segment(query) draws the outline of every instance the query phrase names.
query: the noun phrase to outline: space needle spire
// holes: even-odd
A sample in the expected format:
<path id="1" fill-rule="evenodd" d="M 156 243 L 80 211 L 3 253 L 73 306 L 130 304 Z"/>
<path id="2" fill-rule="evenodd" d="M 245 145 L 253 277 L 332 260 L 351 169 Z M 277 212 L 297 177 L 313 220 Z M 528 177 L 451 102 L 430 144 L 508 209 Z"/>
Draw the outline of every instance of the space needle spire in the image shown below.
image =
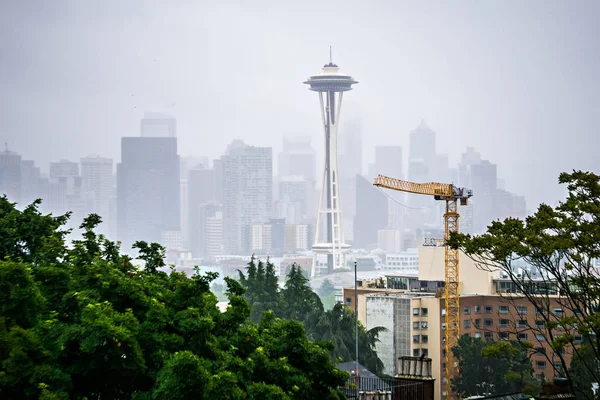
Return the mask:
<path id="1" fill-rule="evenodd" d="M 325 136 L 325 157 L 323 177 L 317 220 L 315 239 L 312 249 L 313 253 L 313 261 L 312 276 L 316 276 L 316 271 L 326 264 L 327 274 L 336 269 L 345 267 L 345 254 L 351 247 L 345 243 L 343 234 L 337 154 L 337 139 L 339 122 L 343 93 L 352 90 L 352 85 L 359 83 L 350 76 L 341 73 L 338 65 L 333 63 L 331 45 L 330 47 L 330 62 L 323 66 L 321 73 L 311 77 L 303 83 L 310 85 L 310 90 L 318 93 L 323 127 Z"/>

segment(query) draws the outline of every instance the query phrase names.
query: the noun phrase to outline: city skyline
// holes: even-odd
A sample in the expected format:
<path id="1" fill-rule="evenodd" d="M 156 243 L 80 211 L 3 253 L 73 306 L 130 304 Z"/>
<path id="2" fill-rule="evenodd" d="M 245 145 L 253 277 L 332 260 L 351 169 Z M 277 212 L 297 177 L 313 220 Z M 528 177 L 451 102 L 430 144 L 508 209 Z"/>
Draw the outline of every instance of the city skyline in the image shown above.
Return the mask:
<path id="1" fill-rule="evenodd" d="M 31 7 L 22 2 L 6 2 L 0 15 L 0 31 L 4 40 L 0 132 L 0 142 L 42 164 L 62 159 L 74 160 L 93 153 L 117 160 L 119 138 L 137 132 L 144 110 L 154 110 L 177 116 L 181 156 L 191 156 L 199 149 L 213 160 L 236 137 L 259 146 L 271 146 L 279 153 L 281 136 L 309 135 L 317 143 L 320 123 L 313 118 L 315 100 L 297 83 L 327 55 L 329 45 L 333 45 L 338 63 L 349 66 L 364 84 L 360 97 L 345 103 L 347 115 L 359 115 L 365 135 L 365 165 L 372 161 L 372 146 L 384 144 L 408 146 L 410 132 L 422 118 L 439 134 L 439 146 L 454 164 L 466 146 L 473 146 L 503 168 L 499 175 L 510 185 L 509 190 L 524 194 L 533 206 L 542 201 L 553 204 L 564 194 L 555 182 L 559 172 L 575 169 L 599 170 L 594 148 L 598 148 L 597 120 L 599 84 L 598 27 L 594 19 L 600 10 L 598 2 L 580 2 L 576 8 L 565 3 L 529 2 L 506 6 L 500 3 L 468 4 L 383 3 L 374 9 L 362 3 L 319 4 L 320 14 L 312 16 L 315 28 L 307 29 L 303 15 L 317 3 L 284 7 L 259 0 L 251 8 L 242 4 L 180 3 L 173 7 L 156 3 L 141 7 L 130 1 L 109 1 L 96 4 L 65 1 Z M 335 30 L 324 23 L 342 8 L 346 11 Z M 542 164 L 543 168 L 527 168 L 531 162 Z M 382 78 L 393 70 L 394 81 Z M 356 18 L 361 18 L 361 29 L 355 29 Z"/>

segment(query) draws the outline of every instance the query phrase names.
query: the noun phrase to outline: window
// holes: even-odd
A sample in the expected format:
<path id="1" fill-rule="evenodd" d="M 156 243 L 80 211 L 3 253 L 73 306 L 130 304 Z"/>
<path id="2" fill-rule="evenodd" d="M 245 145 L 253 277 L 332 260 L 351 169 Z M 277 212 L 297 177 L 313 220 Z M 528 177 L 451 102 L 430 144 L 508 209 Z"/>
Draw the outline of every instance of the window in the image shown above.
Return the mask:
<path id="1" fill-rule="evenodd" d="M 553 313 L 557 315 L 562 315 L 563 311 L 563 309 L 559 307 L 555 307 L 554 309 L 553 307 Z"/>
<path id="2" fill-rule="evenodd" d="M 428 335 L 421 335 L 421 339 L 422 343 L 428 343 Z"/>
<path id="3" fill-rule="evenodd" d="M 351 305 L 352 303 L 351 298 L 346 298 L 346 305 Z"/>
<path id="4" fill-rule="evenodd" d="M 563 369 L 562 363 L 559 361 L 555 362 L 553 364 L 555 370 L 560 373 Z"/>
<path id="5" fill-rule="evenodd" d="M 419 315 L 419 308 L 413 308 L 413 315 Z"/>
<path id="6" fill-rule="evenodd" d="M 521 340 L 527 340 L 528 335 L 526 334 L 528 333 L 520 332 L 522 333 L 518 333 L 518 339 Z"/>
<path id="7" fill-rule="evenodd" d="M 487 327 L 492 327 L 493 325 L 493 320 L 491 319 L 484 319 L 484 326 Z"/>
<path id="8" fill-rule="evenodd" d="M 477 305 L 475 306 L 474 307 L 474 312 L 477 314 L 481 313 L 481 306 Z"/>
<path id="9" fill-rule="evenodd" d="M 517 320 L 517 328 L 526 328 L 527 326 L 527 321 L 525 320 Z"/>
<path id="10" fill-rule="evenodd" d="M 481 338 L 481 334 L 480 332 L 476 332 L 474 336 L 476 338 L 474 339 L 479 339 Z"/>
<path id="11" fill-rule="evenodd" d="M 428 308 L 421 308 L 421 315 L 423 316 L 427 316 L 428 314 Z"/>
<path id="12" fill-rule="evenodd" d="M 481 319 L 475 319 L 473 324 L 474 324 L 475 327 L 479 328 L 481 325 Z"/>
<path id="13" fill-rule="evenodd" d="M 420 349 L 413 349 L 413 356 L 415 357 L 419 357 L 420 355 Z"/>
<path id="14" fill-rule="evenodd" d="M 499 332 L 498 331 L 499 339 L 502 340 L 509 340 L 509 332 L 503 331 Z"/>
<path id="15" fill-rule="evenodd" d="M 492 339 L 493 337 L 493 333 L 489 331 L 485 331 L 484 333 L 484 337 L 487 339 Z"/>
<path id="16" fill-rule="evenodd" d="M 442 324 L 442 330 L 445 330 L 446 328 L 446 324 L 444 321 Z"/>
<path id="17" fill-rule="evenodd" d="M 444 363 L 446 362 L 442 363 L 441 370 L 444 371 L 446 370 L 446 363 Z"/>
<path id="18" fill-rule="evenodd" d="M 517 313 L 520 315 L 526 315 L 527 313 L 527 306 L 517 306 Z"/>
<path id="19" fill-rule="evenodd" d="M 485 307 L 485 311 L 483 311 L 487 314 L 492 314 L 493 312 L 493 306 L 489 305 L 486 305 Z"/>
<path id="20" fill-rule="evenodd" d="M 441 310 L 441 315 L 444 316 L 446 315 L 446 310 L 447 309 L 443 308 Z"/>
<path id="21" fill-rule="evenodd" d="M 509 309 L 508 306 L 499 306 L 498 309 L 500 314 L 507 314 L 509 313 Z"/>
<path id="22" fill-rule="evenodd" d="M 546 353 L 546 349 L 543 347 L 536 347 L 535 349 L 535 353 L 538 354 L 540 354 L 545 355 Z"/>
<path id="23" fill-rule="evenodd" d="M 543 320 L 536 320 L 535 323 L 535 328 L 538 329 L 543 329 L 545 326 L 545 324 Z"/>
<path id="24" fill-rule="evenodd" d="M 470 313 L 470 306 L 466 306 L 465 308 L 464 306 L 464 315 L 469 315 Z"/>
<path id="25" fill-rule="evenodd" d="M 545 336 L 542 334 L 536 334 L 535 336 L 537 341 L 540 342 L 545 342 L 546 340 Z"/>
<path id="26" fill-rule="evenodd" d="M 413 343 L 419 343 L 420 341 L 420 335 L 413 335 Z"/>
<path id="27" fill-rule="evenodd" d="M 583 343 L 582 342 L 582 336 L 580 335 L 575 335 L 574 338 L 574 343 L 579 344 Z"/>
<path id="28" fill-rule="evenodd" d="M 542 360 L 537 360 L 535 366 L 538 369 L 545 369 L 546 367 L 546 361 Z"/>
<path id="29" fill-rule="evenodd" d="M 422 350 L 422 355 L 426 357 L 428 356 L 428 349 L 424 348 Z"/>
<path id="30" fill-rule="evenodd" d="M 428 322 L 426 321 L 422 321 L 421 324 L 421 329 L 427 329 L 428 327 Z"/>
<path id="31" fill-rule="evenodd" d="M 442 350 L 442 357 L 445 357 L 446 355 L 446 350 L 444 347 Z"/>
<path id="32" fill-rule="evenodd" d="M 471 321 L 469 320 L 464 320 L 464 328 L 467 329 L 471 327 Z"/>
<path id="33" fill-rule="evenodd" d="M 500 319 L 499 322 L 499 327 L 503 327 L 504 328 L 509 327 L 509 320 L 507 319 Z"/>
<path id="34" fill-rule="evenodd" d="M 413 329 L 418 330 L 420 326 L 419 322 L 418 321 L 414 321 L 416 322 L 413 322 Z"/>

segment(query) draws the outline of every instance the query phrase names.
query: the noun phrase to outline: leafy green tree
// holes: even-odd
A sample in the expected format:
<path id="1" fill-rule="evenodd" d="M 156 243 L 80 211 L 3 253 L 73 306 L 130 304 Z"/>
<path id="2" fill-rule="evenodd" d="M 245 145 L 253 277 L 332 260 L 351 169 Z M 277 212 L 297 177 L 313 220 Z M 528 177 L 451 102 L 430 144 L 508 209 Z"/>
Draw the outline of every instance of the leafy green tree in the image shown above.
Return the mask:
<path id="1" fill-rule="evenodd" d="M 0 198 L 0 233 L 2 259 L 0 263 L 0 399 L 130 399 L 143 400 L 169 398 L 226 399 L 262 398 L 301 399 L 340 399 L 344 396 L 336 389 L 345 383 L 348 374 L 339 370 L 328 356 L 333 344 L 312 342 L 308 339 L 301 323 L 275 318 L 273 312 L 265 312 L 257 323 L 250 321 L 251 309 L 245 297 L 245 289 L 239 282 L 226 278 L 229 307 L 222 314 L 216 306 L 217 300 L 209 288 L 218 274 L 197 272 L 191 277 L 173 270 L 169 274 L 162 272 L 164 249 L 158 245 L 139 242 L 135 245 L 146 264 L 144 269 L 135 268 L 129 257 L 120 255 L 119 243 L 111 242 L 93 231 L 102 220 L 93 214 L 82 222 L 83 238 L 67 246 L 61 229 L 67 219 L 40 215 L 36 203 L 20 212 L 4 198 Z M 269 264 L 263 267 L 265 280 L 271 274 Z"/>
<path id="2" fill-rule="evenodd" d="M 600 295 L 600 278 L 596 264 L 600 256 L 600 177 L 592 172 L 574 171 L 570 173 L 561 173 L 557 182 L 567 185 L 567 198 L 554 207 L 542 203 L 535 213 L 524 220 L 509 218 L 491 223 L 484 235 L 474 236 L 462 234 L 452 234 L 449 246 L 460 249 L 475 261 L 480 268 L 490 271 L 500 271 L 508 276 L 516 292 L 523 295 L 535 311 L 537 319 L 544 323 L 526 327 L 535 333 L 536 339 L 549 344 L 553 351 L 546 354 L 549 364 L 553 366 L 557 374 L 563 375 L 569 380 L 572 392 L 576 390 L 566 354 L 571 354 L 580 361 L 579 368 L 587 369 L 586 376 L 593 382 L 600 382 L 600 371 L 596 367 L 600 359 L 600 317 L 598 306 Z M 589 344 L 583 353 L 578 338 Z M 514 300 L 514 296 L 504 295 L 507 302 Z M 563 312 L 555 313 L 553 308 L 561 308 Z M 554 367 L 558 361 L 560 368 Z"/>
<path id="3" fill-rule="evenodd" d="M 335 292 L 335 288 L 331 281 L 329 279 L 325 279 L 322 284 L 318 291 L 318 293 L 321 298 L 324 298 L 328 296 L 332 293 Z"/>
<path id="4" fill-rule="evenodd" d="M 292 319 L 299 321 L 305 321 L 308 315 L 314 312 L 323 313 L 323 305 L 317 294 L 313 292 L 309 284 L 309 279 L 305 277 L 300 266 L 293 264 L 286 277 L 285 287 L 282 291 L 282 317 Z"/>
<path id="5" fill-rule="evenodd" d="M 528 357 L 527 348 L 516 342 L 495 342 L 490 339 L 473 338 L 468 335 L 464 335 L 458 340 L 458 345 L 452 349 L 455 359 L 458 363 L 460 374 L 451 381 L 453 391 L 460 394 L 464 397 L 489 393 L 509 393 L 521 391 L 534 392 L 538 389 L 535 385 L 535 381 L 532 375 L 533 369 L 531 361 Z"/>

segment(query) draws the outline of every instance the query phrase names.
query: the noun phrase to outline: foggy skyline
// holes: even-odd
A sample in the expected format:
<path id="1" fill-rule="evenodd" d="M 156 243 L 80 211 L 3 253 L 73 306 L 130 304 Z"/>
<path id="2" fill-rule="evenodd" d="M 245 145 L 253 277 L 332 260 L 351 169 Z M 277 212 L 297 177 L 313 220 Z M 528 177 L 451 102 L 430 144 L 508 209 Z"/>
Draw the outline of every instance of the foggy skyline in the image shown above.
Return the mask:
<path id="1" fill-rule="evenodd" d="M 46 171 L 49 162 L 65 159 L 76 161 L 92 153 L 119 160 L 121 136 L 139 136 L 139 123 L 145 111 L 163 112 L 176 117 L 179 155 L 218 158 L 235 138 L 256 146 L 271 146 L 277 155 L 284 136 L 310 136 L 319 155 L 323 152 L 323 140 L 316 100 L 301 82 L 318 71 L 328 60 L 328 46 L 332 44 L 334 61 L 361 83 L 345 104 L 340 136 L 353 120 L 360 120 L 363 138 L 363 172 L 373 159 L 374 145 L 401 145 L 407 158 L 409 134 L 423 119 L 437 134 L 438 153 L 448 153 L 453 166 L 468 146 L 474 146 L 485 158 L 498 165 L 498 176 L 506 181 L 507 189 L 526 196 L 531 210 L 541 201 L 552 203 L 563 197 L 556 180 L 560 172 L 579 168 L 599 172 L 600 80 L 600 29 L 595 22 L 600 14 L 600 2 L 469 2 L 429 4 L 413 2 L 301 2 L 295 3 L 245 2 L 129 1 L 84 2 L 70 1 L 10 1 L 0 4 L 0 103 L 0 139 L 26 159 L 32 159 Z"/>

